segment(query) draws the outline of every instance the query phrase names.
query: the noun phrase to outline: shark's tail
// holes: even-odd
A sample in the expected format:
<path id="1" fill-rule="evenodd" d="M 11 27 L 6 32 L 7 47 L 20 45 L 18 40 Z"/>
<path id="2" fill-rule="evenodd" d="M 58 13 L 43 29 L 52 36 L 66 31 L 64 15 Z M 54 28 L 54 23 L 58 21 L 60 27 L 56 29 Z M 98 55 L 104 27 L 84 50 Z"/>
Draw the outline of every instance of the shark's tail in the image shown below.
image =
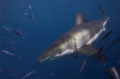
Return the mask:
<path id="1" fill-rule="evenodd" d="M 106 13 L 100 5 L 98 5 L 99 9 L 101 10 L 105 17 L 108 17 Z M 110 22 L 108 18 L 107 23 L 108 27 L 110 27 Z"/>

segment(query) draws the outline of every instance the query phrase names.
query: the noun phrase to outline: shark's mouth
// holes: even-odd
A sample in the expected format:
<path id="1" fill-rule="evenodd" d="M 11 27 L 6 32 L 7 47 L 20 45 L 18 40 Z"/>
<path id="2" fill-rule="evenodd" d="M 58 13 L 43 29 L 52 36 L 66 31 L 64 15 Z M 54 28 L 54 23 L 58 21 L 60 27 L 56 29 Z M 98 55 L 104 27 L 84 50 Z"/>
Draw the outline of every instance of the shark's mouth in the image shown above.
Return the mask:
<path id="1" fill-rule="evenodd" d="M 44 59 L 39 62 L 41 62 L 49 60 L 54 60 L 65 57 L 69 55 L 71 56 L 74 52 L 74 50 L 72 49 L 68 49 L 62 52 L 60 53 L 62 54 L 58 54 L 58 52 L 55 56 L 51 56 Z"/>
<path id="2" fill-rule="evenodd" d="M 40 60 L 40 62 L 47 61 L 45 60 L 50 60 L 51 57 L 47 57 L 47 58 Z"/>
<path id="3" fill-rule="evenodd" d="M 53 60 L 61 58 L 68 56 L 72 56 L 74 54 L 74 50 L 72 49 L 68 49 L 64 51 L 60 54 L 56 54 L 55 56 L 49 58 L 49 60 Z"/>

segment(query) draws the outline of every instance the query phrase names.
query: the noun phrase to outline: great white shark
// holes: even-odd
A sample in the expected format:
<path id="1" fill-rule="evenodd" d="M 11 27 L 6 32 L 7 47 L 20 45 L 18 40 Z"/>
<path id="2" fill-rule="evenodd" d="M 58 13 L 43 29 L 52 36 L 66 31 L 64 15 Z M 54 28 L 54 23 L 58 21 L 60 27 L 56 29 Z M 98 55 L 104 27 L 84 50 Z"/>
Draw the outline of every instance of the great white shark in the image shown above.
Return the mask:
<path id="1" fill-rule="evenodd" d="M 93 21 L 89 21 L 84 18 L 82 14 L 78 11 L 76 17 L 75 26 L 69 31 L 64 34 L 60 37 L 54 42 L 53 43 L 50 47 L 49 47 L 42 53 L 38 59 L 39 62 L 42 62 L 46 60 L 52 60 L 68 56 L 71 56 L 75 58 L 78 58 L 78 53 L 83 54 L 87 56 L 91 57 L 98 51 L 92 44 L 100 35 L 104 30 L 105 28 L 105 26 L 109 18 L 110 17 L 105 17 L 105 18 Z M 109 59 L 105 54 L 101 53 L 100 54 L 98 57 L 95 58 L 101 60 L 104 55 L 104 59 L 110 60 Z"/>

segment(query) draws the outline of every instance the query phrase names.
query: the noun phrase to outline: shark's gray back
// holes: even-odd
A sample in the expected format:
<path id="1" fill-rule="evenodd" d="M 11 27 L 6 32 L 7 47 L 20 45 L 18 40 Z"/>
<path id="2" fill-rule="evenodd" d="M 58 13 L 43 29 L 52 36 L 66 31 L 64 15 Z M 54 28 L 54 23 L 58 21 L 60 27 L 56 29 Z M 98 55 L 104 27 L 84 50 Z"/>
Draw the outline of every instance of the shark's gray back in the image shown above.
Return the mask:
<path id="1" fill-rule="evenodd" d="M 85 24 L 81 24 L 79 27 L 75 27 L 63 35 L 54 42 L 46 51 L 47 52 L 56 47 L 57 46 L 62 45 L 60 44 L 65 44 L 66 40 L 68 43 L 68 41 L 72 43 L 72 42 L 73 40 L 73 44 L 74 44 L 74 42 L 78 43 L 79 42 L 83 42 L 85 46 L 85 42 L 86 43 L 92 38 L 96 35 L 95 34 L 99 33 L 103 28 L 103 25 L 101 24 L 99 24 L 99 20 L 97 21 L 89 22 Z M 78 42 L 77 41 L 78 38 Z M 72 40 L 71 42 L 70 40 L 71 40 Z"/>

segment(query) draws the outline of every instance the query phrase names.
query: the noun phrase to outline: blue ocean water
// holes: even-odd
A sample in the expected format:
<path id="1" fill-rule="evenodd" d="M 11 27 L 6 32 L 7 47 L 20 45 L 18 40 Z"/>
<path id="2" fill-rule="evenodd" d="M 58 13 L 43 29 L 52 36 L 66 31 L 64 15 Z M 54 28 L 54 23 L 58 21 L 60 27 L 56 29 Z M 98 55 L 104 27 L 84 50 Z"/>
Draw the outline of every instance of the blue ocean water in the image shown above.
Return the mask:
<path id="1" fill-rule="evenodd" d="M 68 57 L 57 60 L 44 62 L 37 62 L 38 57 L 42 54 L 42 52 L 50 46 L 55 40 L 75 26 L 75 20 L 76 14 L 79 10 L 87 20 L 91 21 L 99 19 L 105 17 L 99 9 L 98 6 L 100 4 L 110 18 L 110 22 L 111 26 L 106 30 L 113 30 L 112 34 L 106 39 L 102 42 L 101 46 L 104 45 L 106 49 L 107 48 L 109 44 L 119 36 L 120 30 L 119 32 L 120 26 L 120 10 L 119 12 L 120 4 L 120 0 L 11 0 L 0 0 L 0 40 L 1 42 L 0 47 L 0 51 L 5 50 L 6 50 L 17 55 L 23 56 L 20 58 L 14 57 L 1 53 L 0 54 L 0 69 L 3 70 L 9 70 L 9 72 L 7 73 L 0 73 L 0 79 L 20 79 L 28 73 L 34 70 L 35 68 L 35 73 L 34 73 L 27 79 L 110 79 L 106 72 L 106 70 L 112 67 L 115 67 L 119 72 L 120 74 L 120 66 L 117 61 L 118 61 L 117 56 L 116 54 L 119 53 L 120 48 L 119 43 L 115 43 L 111 48 L 106 54 L 111 60 L 104 66 L 102 71 L 100 71 L 100 65 L 99 60 L 94 60 L 93 64 L 92 62 L 91 64 L 91 58 L 80 54 L 78 59 L 75 59 L 71 57 Z M 22 38 L 11 31 L 10 32 L 3 28 L 3 26 L 4 26 L 10 29 L 11 28 L 18 29 L 19 27 L 25 30 L 28 34 L 28 36 L 24 35 L 25 39 L 22 39 Z M 15 46 L 20 51 L 16 51 L 12 48 L 10 44 L 2 38 L 6 37 L 15 41 L 18 42 Z M 83 71 L 80 75 L 81 76 L 77 76 L 78 71 L 79 72 L 83 62 L 85 59 L 87 60 L 86 65 Z M 107 32 L 103 32 L 99 38 L 93 43 L 96 48 L 98 44 L 98 43 L 101 39 Z M 34 15 L 35 19 L 36 22 L 34 24 L 34 20 L 25 15 L 25 13 L 29 14 L 30 15 Z M 17 72 L 22 72 L 24 73 L 14 76 L 12 76 L 12 74 Z M 47 70 L 55 73 L 55 75 L 53 76 L 46 72 Z M 32 6 L 32 10 L 28 7 L 28 6 Z M 23 20 L 20 20 L 22 16 Z"/>

